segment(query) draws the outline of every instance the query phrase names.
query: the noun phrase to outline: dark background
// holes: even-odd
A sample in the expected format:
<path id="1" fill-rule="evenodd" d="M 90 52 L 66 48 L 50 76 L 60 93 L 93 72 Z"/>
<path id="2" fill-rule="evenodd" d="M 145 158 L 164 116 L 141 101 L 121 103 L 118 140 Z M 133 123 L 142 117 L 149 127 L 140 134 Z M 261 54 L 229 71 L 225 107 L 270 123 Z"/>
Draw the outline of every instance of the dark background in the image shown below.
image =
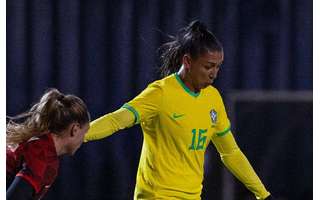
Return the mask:
<path id="1" fill-rule="evenodd" d="M 228 95 L 234 91 L 259 90 L 266 91 L 312 91 L 312 0 L 258 0 L 254 1 L 226 0 L 178 1 L 168 0 L 146 1 L 122 1 L 92 0 L 88 1 L 66 0 L 8 0 L 7 4 L 7 30 L 6 104 L 7 115 L 14 115 L 27 110 L 43 93 L 48 87 L 55 87 L 65 93 L 73 93 L 84 99 L 90 110 L 93 119 L 118 108 L 136 95 L 152 81 L 158 78 L 157 71 L 159 64 L 157 48 L 179 29 L 195 19 L 202 20 L 224 45 L 225 60 L 217 80 L 214 84 L 220 90 L 228 105 Z M 312 199 L 312 100 L 306 104 L 300 102 L 273 105 L 267 104 L 239 104 L 229 116 L 233 119 L 239 119 L 233 129 L 240 146 L 246 154 L 268 189 L 282 199 Z M 45 199 L 132 199 L 136 173 L 143 139 L 139 126 L 121 131 L 106 139 L 83 145 L 74 157 L 62 158 L 59 176 Z M 203 199 L 247 199 L 250 194 L 224 170 L 213 146 L 209 146 L 206 158 L 206 176 L 204 180 Z M 274 145 L 274 139 L 280 138 L 278 134 L 282 134 L 280 144 Z M 245 115 L 247 108 L 251 108 L 251 115 Z M 250 137 L 251 132 L 255 133 L 255 137 Z"/>

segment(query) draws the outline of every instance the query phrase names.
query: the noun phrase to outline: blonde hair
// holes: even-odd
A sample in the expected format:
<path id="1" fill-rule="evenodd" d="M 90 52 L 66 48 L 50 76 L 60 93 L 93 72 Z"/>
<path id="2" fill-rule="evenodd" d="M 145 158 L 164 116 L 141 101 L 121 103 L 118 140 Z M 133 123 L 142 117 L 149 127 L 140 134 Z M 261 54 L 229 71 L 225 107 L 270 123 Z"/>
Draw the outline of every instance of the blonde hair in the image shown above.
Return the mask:
<path id="1" fill-rule="evenodd" d="M 49 133 L 59 134 L 63 130 L 67 128 L 71 123 L 76 122 L 82 125 L 90 122 L 90 115 L 85 104 L 81 99 L 74 95 L 65 95 L 61 93 L 55 88 L 50 89 L 43 95 L 38 103 L 34 104 L 30 110 L 14 117 L 9 117 L 10 121 L 7 123 L 6 130 L 6 141 L 7 145 L 16 145 L 26 141 L 35 136 L 40 136 L 44 134 Z M 23 120 L 19 123 L 14 121 L 17 120 Z"/>

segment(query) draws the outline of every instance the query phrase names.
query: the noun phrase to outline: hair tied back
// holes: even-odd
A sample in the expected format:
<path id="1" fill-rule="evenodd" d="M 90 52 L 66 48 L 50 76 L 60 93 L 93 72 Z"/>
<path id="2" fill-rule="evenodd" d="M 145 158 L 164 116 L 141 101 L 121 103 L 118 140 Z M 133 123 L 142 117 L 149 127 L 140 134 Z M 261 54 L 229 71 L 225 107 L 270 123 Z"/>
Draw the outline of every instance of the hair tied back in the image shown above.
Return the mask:
<path id="1" fill-rule="evenodd" d="M 186 28 L 192 32 L 197 32 L 202 33 L 206 31 L 207 29 L 206 25 L 202 23 L 198 20 L 194 20 L 196 21 L 191 22 L 189 26 Z"/>

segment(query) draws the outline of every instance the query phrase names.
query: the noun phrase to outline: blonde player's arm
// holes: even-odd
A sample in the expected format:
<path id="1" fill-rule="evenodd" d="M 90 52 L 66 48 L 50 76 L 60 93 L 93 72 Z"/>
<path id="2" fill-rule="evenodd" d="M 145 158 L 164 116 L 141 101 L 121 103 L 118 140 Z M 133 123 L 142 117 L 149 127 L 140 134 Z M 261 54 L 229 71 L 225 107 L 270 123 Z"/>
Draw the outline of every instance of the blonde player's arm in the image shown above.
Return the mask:
<path id="1" fill-rule="evenodd" d="M 111 113 L 105 115 L 95 120 L 90 123 L 90 128 L 88 132 L 85 136 L 84 142 L 85 142 L 102 139 L 111 135 L 119 130 L 133 126 L 137 120 L 136 116 L 133 112 L 126 108 L 123 107 Z"/>
<path id="2" fill-rule="evenodd" d="M 231 132 L 228 133 L 222 136 L 216 136 L 212 138 L 214 144 L 220 155 L 221 159 L 224 164 L 231 172 L 238 179 L 256 196 L 256 199 L 263 199 L 267 198 L 270 194 L 266 189 L 247 159 L 238 146 Z"/>

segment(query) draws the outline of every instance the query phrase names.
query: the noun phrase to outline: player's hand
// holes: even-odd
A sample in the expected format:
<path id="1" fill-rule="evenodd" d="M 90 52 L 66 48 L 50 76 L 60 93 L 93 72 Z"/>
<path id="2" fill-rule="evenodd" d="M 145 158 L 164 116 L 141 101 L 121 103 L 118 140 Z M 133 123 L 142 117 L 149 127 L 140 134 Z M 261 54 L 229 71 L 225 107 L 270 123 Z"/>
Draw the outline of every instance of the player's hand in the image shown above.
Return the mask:
<path id="1" fill-rule="evenodd" d="M 271 195 L 266 198 L 263 200 L 276 200 L 276 198 L 275 198 Z"/>

